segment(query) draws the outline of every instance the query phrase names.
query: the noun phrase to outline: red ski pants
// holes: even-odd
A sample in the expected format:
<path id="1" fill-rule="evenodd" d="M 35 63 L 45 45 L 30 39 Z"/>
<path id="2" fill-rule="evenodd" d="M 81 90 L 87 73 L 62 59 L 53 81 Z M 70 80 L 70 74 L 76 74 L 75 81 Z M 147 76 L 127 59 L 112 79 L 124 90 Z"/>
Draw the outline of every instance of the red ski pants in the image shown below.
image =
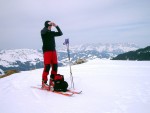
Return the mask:
<path id="1" fill-rule="evenodd" d="M 57 59 L 57 55 L 56 51 L 48 51 L 43 53 L 45 54 L 43 55 L 44 57 L 44 68 L 42 76 L 42 80 L 46 82 L 47 82 L 48 78 L 47 76 L 48 76 L 50 69 L 50 67 L 52 67 L 51 72 L 51 74 L 57 74 L 58 63 Z"/>

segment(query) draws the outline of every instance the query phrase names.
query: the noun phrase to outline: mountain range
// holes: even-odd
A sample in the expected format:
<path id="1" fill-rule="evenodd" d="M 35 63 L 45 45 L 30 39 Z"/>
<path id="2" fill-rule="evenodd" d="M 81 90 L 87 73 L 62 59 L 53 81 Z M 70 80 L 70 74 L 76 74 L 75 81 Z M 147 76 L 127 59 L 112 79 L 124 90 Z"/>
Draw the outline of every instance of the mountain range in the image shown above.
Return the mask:
<path id="1" fill-rule="evenodd" d="M 3 71 L 14 69 L 21 71 L 30 70 L 38 68 L 43 68 L 43 55 L 42 50 L 28 49 L 14 49 L 12 50 L 1 50 L 0 53 L 0 74 L 2 74 L 5 72 Z M 123 43 L 125 44 L 120 43 L 110 44 L 104 44 L 99 43 L 95 44 L 85 44 L 74 46 L 69 47 L 70 53 L 69 52 L 71 60 L 72 63 L 76 61 L 78 59 L 86 59 L 86 60 L 98 58 L 103 59 L 110 59 L 117 56 L 118 55 L 126 52 L 136 50 L 140 48 L 137 45 L 133 44 Z M 65 46 L 57 48 L 58 58 L 59 66 L 64 66 L 68 64 L 68 56 L 67 51 Z"/>

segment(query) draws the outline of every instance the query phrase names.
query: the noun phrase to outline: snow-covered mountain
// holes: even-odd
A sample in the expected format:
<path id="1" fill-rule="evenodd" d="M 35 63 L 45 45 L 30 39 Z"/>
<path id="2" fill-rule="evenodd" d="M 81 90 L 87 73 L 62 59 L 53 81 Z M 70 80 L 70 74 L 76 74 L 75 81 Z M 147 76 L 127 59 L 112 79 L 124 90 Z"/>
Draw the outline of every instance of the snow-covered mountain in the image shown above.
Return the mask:
<path id="1" fill-rule="evenodd" d="M 39 69 L 30 71 L 25 71 L 0 79 L 0 113 L 150 113 L 150 76 L 149 72 L 150 68 L 150 62 L 143 61 L 139 62 L 135 61 L 127 61 L 125 62 L 123 61 L 105 60 L 96 59 L 80 65 L 76 65 L 72 66 L 72 69 L 74 80 L 75 89 L 82 90 L 82 94 L 78 95 L 73 95 L 72 97 L 68 97 L 60 95 L 50 92 L 33 88 L 34 87 L 41 88 L 41 77 L 43 69 Z M 57 73 L 63 74 L 70 87 L 70 78 L 69 67 L 67 66 L 65 67 L 60 67 Z"/>
<path id="2" fill-rule="evenodd" d="M 139 48 L 136 44 L 126 43 L 111 43 L 113 44 L 109 43 L 105 44 L 99 43 L 88 43 L 90 44 L 85 44 L 73 46 L 70 47 L 70 50 L 73 52 L 85 51 L 89 51 L 93 50 L 97 51 L 101 53 L 102 52 L 120 52 L 118 53 L 122 52 L 125 52 L 137 49 L 138 48 Z M 61 49 L 60 48 L 58 49 L 64 51 L 64 47 L 63 49 Z"/>
<path id="3" fill-rule="evenodd" d="M 123 44 L 119 43 L 111 44 L 104 44 L 98 43 L 96 44 L 85 44 L 81 45 L 73 46 L 70 47 L 70 51 L 71 61 L 73 62 L 78 59 L 80 58 L 81 59 L 93 59 L 98 58 L 103 59 L 103 58 L 107 59 L 111 59 L 111 58 L 123 53 L 130 51 L 136 50 L 140 47 L 136 46 L 138 45 L 125 43 Z M 65 46 L 62 48 L 58 48 L 59 61 L 63 64 L 66 64 L 67 60 L 68 60 L 66 54 L 66 48 Z"/>
<path id="4" fill-rule="evenodd" d="M 8 69 L 25 70 L 31 70 L 37 68 L 42 68 L 43 66 L 43 57 L 42 52 L 41 50 L 27 49 L 16 49 L 14 50 L 1 50 L 0 53 L 0 74 L 5 73 L 2 71 L 10 70 Z M 119 54 L 133 50 L 139 49 L 137 48 L 139 47 L 133 44 L 118 44 L 120 43 L 112 44 L 102 44 L 98 43 L 100 44 L 86 44 L 75 46 L 71 46 L 70 49 L 70 53 L 71 61 L 74 62 L 78 59 L 88 59 L 103 58 L 110 59 L 110 58 L 118 55 Z M 66 48 L 65 46 L 62 47 L 57 49 L 58 54 L 59 66 L 62 66 L 67 64 L 68 62 L 68 58 Z"/>
<path id="5" fill-rule="evenodd" d="M 37 67 L 43 66 L 43 62 L 42 64 L 43 58 L 41 52 L 37 50 L 29 49 L 16 49 L 14 50 L 1 50 L 0 53 L 0 67 L 1 71 L 0 73 L 2 73 L 2 69 L 4 71 L 11 69 L 22 70 L 28 70 L 33 69 Z"/>

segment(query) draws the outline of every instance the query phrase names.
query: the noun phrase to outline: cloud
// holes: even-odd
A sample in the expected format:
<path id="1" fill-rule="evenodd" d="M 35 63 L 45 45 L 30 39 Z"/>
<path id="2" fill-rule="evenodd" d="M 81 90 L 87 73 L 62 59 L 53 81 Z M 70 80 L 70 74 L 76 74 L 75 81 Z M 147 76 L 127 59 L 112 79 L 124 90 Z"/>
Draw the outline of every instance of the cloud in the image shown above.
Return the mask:
<path id="1" fill-rule="evenodd" d="M 130 40 L 134 41 L 135 39 L 131 37 L 145 37 L 146 41 L 150 41 L 146 38 L 150 36 L 150 34 L 148 31 L 150 28 L 150 6 L 149 8 L 150 1 L 146 0 L 116 0 L 74 0 L 76 1 L 68 0 L 44 0 L 40 1 L 34 0 L 27 0 L 23 1 L 17 0 L 7 0 L 3 1 L 0 1 L 0 14 L 1 12 L 0 19 L 1 17 L 0 26 L 0 43 L 7 42 L 12 39 L 18 41 L 23 40 L 26 46 L 27 47 L 40 48 L 41 46 L 40 32 L 46 20 L 50 20 L 56 22 L 61 28 L 65 35 L 57 42 L 63 42 L 64 38 L 71 37 L 73 42 L 77 43 L 80 42 L 81 36 L 83 41 L 85 40 L 91 42 L 94 36 L 96 42 L 104 40 L 102 42 L 113 41 L 126 41 Z M 2 47 L 0 44 L 0 48 L 7 48 L 4 43 Z M 32 44 L 32 40 L 30 43 L 31 38 L 36 43 Z M 14 47 L 14 45 L 9 44 L 10 47 Z M 144 41 L 140 43 L 148 44 Z M 21 47 L 21 43 L 17 48 Z M 125 36 L 128 37 L 130 38 L 125 38 Z M 123 37 L 124 34 L 124 38 L 118 38 Z M 103 39 L 98 37 L 103 37 Z"/>

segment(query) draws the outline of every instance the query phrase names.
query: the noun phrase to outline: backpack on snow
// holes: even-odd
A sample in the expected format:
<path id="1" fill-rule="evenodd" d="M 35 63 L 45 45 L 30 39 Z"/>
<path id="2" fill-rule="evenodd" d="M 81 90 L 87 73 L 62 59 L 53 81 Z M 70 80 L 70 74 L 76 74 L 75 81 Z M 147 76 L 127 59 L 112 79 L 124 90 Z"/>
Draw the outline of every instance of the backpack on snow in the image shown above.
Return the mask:
<path id="1" fill-rule="evenodd" d="M 50 90 L 57 91 L 65 91 L 63 92 L 67 91 L 68 85 L 69 84 L 65 81 L 64 80 L 64 76 L 59 74 L 54 74 L 56 75 L 51 75 L 50 84 L 50 85 L 52 89 Z"/>

